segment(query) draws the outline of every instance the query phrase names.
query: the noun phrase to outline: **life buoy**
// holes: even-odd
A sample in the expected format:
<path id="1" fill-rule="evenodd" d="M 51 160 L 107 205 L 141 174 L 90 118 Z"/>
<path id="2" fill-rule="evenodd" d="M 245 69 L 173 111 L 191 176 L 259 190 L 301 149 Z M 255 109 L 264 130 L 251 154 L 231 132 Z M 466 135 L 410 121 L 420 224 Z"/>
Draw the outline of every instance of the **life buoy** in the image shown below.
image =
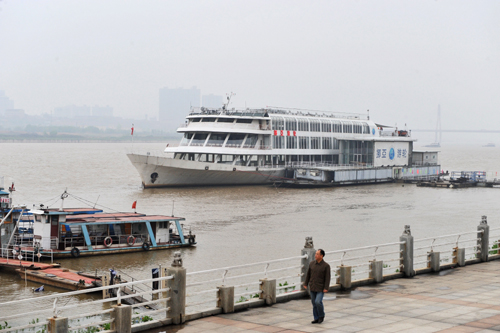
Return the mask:
<path id="1" fill-rule="evenodd" d="M 132 246 L 135 244 L 136 239 L 133 235 L 129 235 L 127 238 L 127 245 Z"/>
<path id="2" fill-rule="evenodd" d="M 142 244 L 143 251 L 144 250 L 146 251 L 150 250 L 150 246 L 149 243 L 145 242 Z"/>
<path id="3" fill-rule="evenodd" d="M 189 239 L 189 244 L 192 245 L 196 242 L 195 241 L 193 237 L 192 237 L 190 238 Z"/>
<path id="4" fill-rule="evenodd" d="M 73 249 L 72 247 L 71 253 L 72 257 L 77 258 L 80 256 L 80 250 L 78 248 L 74 247 Z"/>
<path id="5" fill-rule="evenodd" d="M 109 236 L 107 236 L 104 240 L 104 246 L 106 247 L 110 247 L 112 245 L 113 241 L 111 237 Z"/>

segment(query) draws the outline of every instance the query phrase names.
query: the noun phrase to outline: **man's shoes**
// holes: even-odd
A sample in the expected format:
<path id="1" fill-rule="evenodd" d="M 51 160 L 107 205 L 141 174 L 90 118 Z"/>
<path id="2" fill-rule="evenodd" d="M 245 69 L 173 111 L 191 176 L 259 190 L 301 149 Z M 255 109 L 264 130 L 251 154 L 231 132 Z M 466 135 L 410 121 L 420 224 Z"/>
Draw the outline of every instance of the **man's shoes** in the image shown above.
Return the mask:
<path id="1" fill-rule="evenodd" d="M 310 322 L 313 324 L 315 324 L 320 323 L 320 319 L 316 319 Z"/>
<path id="2" fill-rule="evenodd" d="M 324 317 L 322 317 L 318 319 L 318 322 L 319 324 L 323 322 L 324 321 Z"/>

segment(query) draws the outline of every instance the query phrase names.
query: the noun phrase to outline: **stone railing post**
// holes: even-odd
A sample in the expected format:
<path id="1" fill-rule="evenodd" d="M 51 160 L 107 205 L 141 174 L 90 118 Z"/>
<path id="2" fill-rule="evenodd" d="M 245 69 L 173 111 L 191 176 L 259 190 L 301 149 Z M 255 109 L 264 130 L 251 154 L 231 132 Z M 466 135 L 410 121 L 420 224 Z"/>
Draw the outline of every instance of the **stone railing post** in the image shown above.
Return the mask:
<path id="1" fill-rule="evenodd" d="M 376 283 L 380 283 L 383 282 L 383 261 L 380 261 L 374 260 L 370 263 L 370 267 L 371 269 L 369 275 L 369 277 L 375 281 Z"/>
<path id="2" fill-rule="evenodd" d="M 440 270 L 440 252 L 428 252 L 427 258 L 428 262 L 428 263 L 427 267 L 432 269 L 430 270 L 434 272 L 439 272 Z"/>
<path id="3" fill-rule="evenodd" d="M 234 286 L 219 286 L 218 289 L 219 299 L 217 303 L 217 307 L 222 309 L 222 313 L 233 313 L 234 311 Z"/>
<path id="4" fill-rule="evenodd" d="M 167 312 L 167 317 L 171 318 L 173 324 L 181 324 L 185 322 L 185 312 L 186 290 L 186 269 L 182 267 L 182 262 L 181 253 L 177 251 L 174 254 L 174 259 L 171 267 L 167 268 L 167 276 L 173 276 L 173 279 L 168 280 L 167 287 L 171 289 L 168 292 L 168 297 L 170 297 L 169 308 Z"/>
<path id="5" fill-rule="evenodd" d="M 103 299 L 111 298 L 110 297 L 110 289 L 104 289 L 103 291 L 102 289 L 102 293 Z M 102 286 L 109 286 L 109 280 L 107 275 L 104 275 L 102 279 Z"/>
<path id="6" fill-rule="evenodd" d="M 111 330 L 113 330 L 119 333 L 131 333 L 132 317 L 132 307 L 127 305 L 113 305 L 114 310 L 111 315 L 114 320 L 111 326 Z"/>
<path id="7" fill-rule="evenodd" d="M 259 279 L 260 283 L 261 281 L 260 288 L 261 292 L 259 296 L 259 299 L 264 299 L 267 305 L 271 305 L 276 303 L 276 280 L 274 279 L 270 279 L 264 278 L 266 279 Z"/>
<path id="8" fill-rule="evenodd" d="M 453 261 L 454 264 L 457 264 L 457 266 L 461 267 L 465 266 L 465 249 L 456 247 L 455 249 L 454 247 L 453 256 L 454 256 Z"/>
<path id="9" fill-rule="evenodd" d="M 301 269 L 301 290 L 305 290 L 304 287 L 305 280 L 306 276 L 309 266 L 310 263 L 315 260 L 315 254 L 316 250 L 314 248 L 312 237 L 306 237 L 306 241 L 304 247 L 301 251 L 301 256 L 307 255 L 307 258 L 302 258 L 301 261 L 302 268 Z"/>
<path id="10" fill-rule="evenodd" d="M 414 242 L 413 237 L 411 234 L 410 226 L 405 224 L 405 229 L 403 233 L 400 237 L 400 242 L 405 242 L 404 244 L 400 244 L 400 250 L 402 253 L 402 259 L 399 264 L 403 265 L 400 271 L 404 273 L 405 277 L 411 277 L 415 275 L 415 272 L 413 268 L 413 263 L 414 255 L 413 257 Z"/>
<path id="11" fill-rule="evenodd" d="M 341 286 L 343 289 L 347 289 L 351 288 L 352 274 L 352 266 L 346 266 L 342 265 L 340 266 L 339 267 L 339 273 L 338 282 Z"/>
<path id="12" fill-rule="evenodd" d="M 168 276 L 167 269 L 168 268 L 161 268 L 161 265 L 160 268 L 160 277 L 163 277 L 161 278 Z M 168 286 L 168 280 L 162 280 L 160 284 L 161 285 L 160 289 L 166 289 Z M 161 294 L 161 298 L 166 300 L 168 296 L 168 292 L 164 291 Z M 166 305 L 167 307 L 169 306 L 167 305 Z"/>
<path id="13" fill-rule="evenodd" d="M 51 333 L 67 333 L 68 331 L 68 318 L 62 317 L 53 317 L 48 319 L 48 332 Z"/>
<path id="14" fill-rule="evenodd" d="M 479 251 L 480 249 L 480 253 L 476 254 L 476 257 L 481 259 L 482 262 L 487 262 L 488 260 L 489 246 L 489 226 L 487 223 L 487 217 L 483 215 L 480 223 L 477 228 L 478 232 L 478 240 L 477 242 L 478 248 Z"/>

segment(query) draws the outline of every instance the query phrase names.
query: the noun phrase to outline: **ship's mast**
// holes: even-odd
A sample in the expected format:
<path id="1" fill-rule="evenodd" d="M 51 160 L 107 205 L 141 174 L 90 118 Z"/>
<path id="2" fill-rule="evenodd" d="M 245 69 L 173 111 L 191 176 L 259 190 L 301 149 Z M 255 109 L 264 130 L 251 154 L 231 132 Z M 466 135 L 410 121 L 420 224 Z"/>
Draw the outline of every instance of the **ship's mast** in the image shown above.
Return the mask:
<path id="1" fill-rule="evenodd" d="M 222 108 L 224 111 L 227 110 L 230 103 L 231 98 L 235 95 L 232 91 L 230 94 L 226 94 L 227 103 L 226 101 L 225 105 L 224 103 Z"/>

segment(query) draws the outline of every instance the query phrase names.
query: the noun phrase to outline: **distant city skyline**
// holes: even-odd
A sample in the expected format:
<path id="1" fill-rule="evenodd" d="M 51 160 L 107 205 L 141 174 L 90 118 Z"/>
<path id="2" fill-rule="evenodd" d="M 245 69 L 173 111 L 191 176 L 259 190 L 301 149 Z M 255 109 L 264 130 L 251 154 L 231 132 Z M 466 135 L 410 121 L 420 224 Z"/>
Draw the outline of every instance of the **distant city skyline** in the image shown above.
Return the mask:
<path id="1" fill-rule="evenodd" d="M 500 2 L 492 0 L 407 0 L 356 1 L 322 0 L 307 2 L 293 0 L 217 1 L 128 1 L 2 0 L 0 4 L 0 87 L 14 103 L 14 107 L 34 116 L 52 112 L 55 107 L 69 105 L 110 105 L 116 117 L 141 119 L 158 114 L 158 90 L 163 87 L 198 87 L 203 94 L 225 95 L 233 91 L 232 107 L 263 108 L 273 106 L 337 112 L 364 113 L 369 109 L 371 118 L 379 123 L 414 128 L 434 128 L 437 104 L 442 106 L 443 128 L 495 128 L 500 121 L 500 95 L 497 91 L 500 81 Z"/>

